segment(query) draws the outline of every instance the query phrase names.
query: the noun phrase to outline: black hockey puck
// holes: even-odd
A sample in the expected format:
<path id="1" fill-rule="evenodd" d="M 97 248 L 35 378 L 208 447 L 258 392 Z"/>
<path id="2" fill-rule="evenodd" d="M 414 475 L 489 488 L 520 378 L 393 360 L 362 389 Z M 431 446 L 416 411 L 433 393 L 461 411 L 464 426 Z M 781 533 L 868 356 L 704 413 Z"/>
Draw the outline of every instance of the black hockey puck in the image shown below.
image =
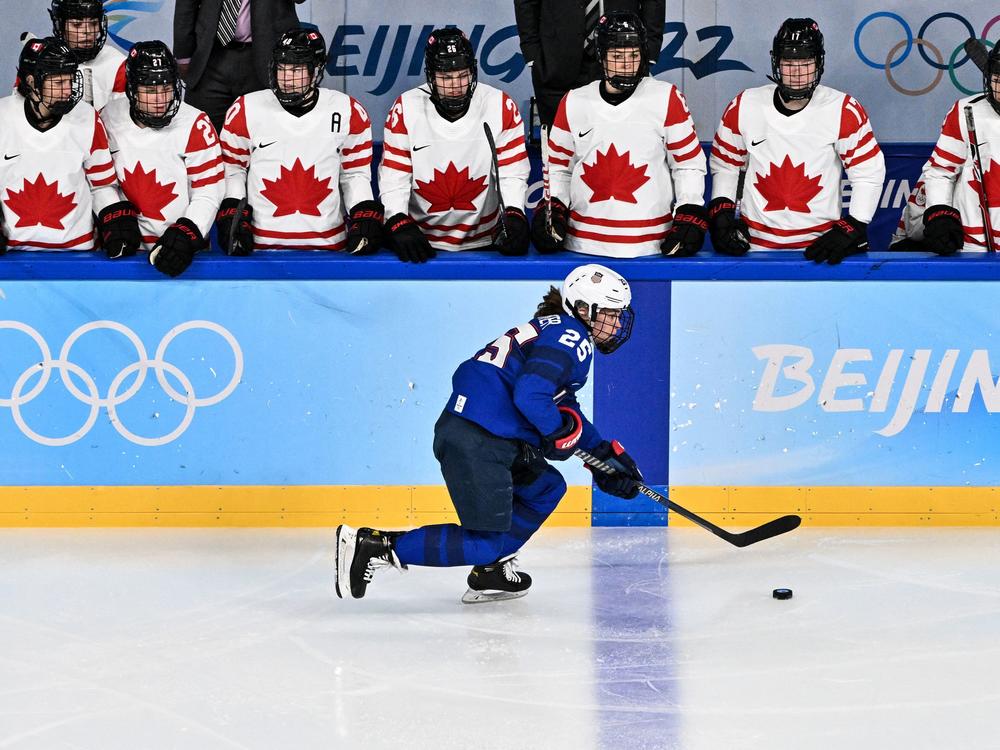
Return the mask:
<path id="1" fill-rule="evenodd" d="M 793 594 L 792 590 L 787 588 L 775 588 L 772 593 L 773 598 L 781 600 L 786 600 L 792 598 Z"/>

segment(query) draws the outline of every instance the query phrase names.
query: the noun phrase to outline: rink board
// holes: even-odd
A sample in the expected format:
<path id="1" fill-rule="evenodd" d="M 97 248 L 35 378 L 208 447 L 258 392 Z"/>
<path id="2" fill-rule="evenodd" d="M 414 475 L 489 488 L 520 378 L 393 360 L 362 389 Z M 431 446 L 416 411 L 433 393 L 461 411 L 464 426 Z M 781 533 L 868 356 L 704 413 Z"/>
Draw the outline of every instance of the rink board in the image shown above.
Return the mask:
<path id="1" fill-rule="evenodd" d="M 180 282 L 162 279 L 140 259 L 111 264 L 97 258 L 10 255 L 0 269 L 0 526 L 330 526 L 342 521 L 401 526 L 454 519 L 430 446 L 434 422 L 450 393 L 453 366 L 531 315 L 544 290 L 582 260 L 580 256 L 512 261 L 480 253 L 442 257 L 420 268 L 405 266 L 386 255 L 360 260 L 297 253 L 237 259 L 205 255 Z M 790 254 L 765 258 L 624 261 L 611 264 L 633 281 L 637 325 L 631 342 L 612 356 L 599 356 L 581 402 L 605 435 L 620 439 L 642 467 L 649 485 L 715 522 L 736 527 L 756 524 L 780 513 L 799 513 L 809 525 L 997 525 L 1000 465 L 992 456 L 1000 398 L 991 312 L 1000 263 L 990 258 L 927 259 L 916 255 L 851 259 L 835 268 L 813 266 Z M 559 465 L 572 489 L 549 523 L 556 525 L 663 525 L 674 521 L 652 500 L 622 501 L 591 490 L 589 473 L 573 460 Z"/>

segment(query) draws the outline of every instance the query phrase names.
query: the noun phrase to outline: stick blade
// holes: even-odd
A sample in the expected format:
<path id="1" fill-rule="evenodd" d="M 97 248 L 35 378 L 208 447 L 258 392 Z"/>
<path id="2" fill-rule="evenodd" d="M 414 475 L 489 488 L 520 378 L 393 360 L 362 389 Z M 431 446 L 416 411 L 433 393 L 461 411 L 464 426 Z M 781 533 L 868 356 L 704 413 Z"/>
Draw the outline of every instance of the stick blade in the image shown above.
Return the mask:
<path id="1" fill-rule="evenodd" d="M 797 515 L 785 515 L 741 534 L 733 534 L 729 541 L 738 547 L 745 547 L 776 536 L 787 533 L 799 527 L 801 523 L 801 517 Z"/>

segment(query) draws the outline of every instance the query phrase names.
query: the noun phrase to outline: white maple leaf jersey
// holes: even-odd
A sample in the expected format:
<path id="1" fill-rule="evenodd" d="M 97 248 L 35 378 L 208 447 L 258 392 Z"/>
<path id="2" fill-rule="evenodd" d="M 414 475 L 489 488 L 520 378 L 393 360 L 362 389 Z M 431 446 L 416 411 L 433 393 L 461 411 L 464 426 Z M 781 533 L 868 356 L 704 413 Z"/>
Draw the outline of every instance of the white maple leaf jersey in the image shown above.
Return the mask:
<path id="1" fill-rule="evenodd" d="M 264 249 L 342 250 L 346 245 L 345 213 L 360 202 L 373 199 L 371 184 L 372 140 L 370 119 L 364 107 L 351 96 L 329 89 L 318 89 L 319 100 L 311 111 L 298 118 L 284 110 L 270 89 L 240 96 L 228 111 L 221 138 L 226 174 L 226 197 L 241 199 L 246 196 L 253 211 L 254 248 Z"/>
<path id="2" fill-rule="evenodd" d="M 989 218 L 995 245 L 1000 245 L 1000 118 L 983 94 L 959 99 L 949 111 L 942 125 L 940 135 L 930 158 L 923 168 L 920 179 L 909 197 L 892 242 L 907 238 L 923 241 L 923 214 L 927 207 L 944 204 L 952 206 L 960 212 L 965 237 L 962 251 L 986 251 L 984 224 L 979 195 L 979 182 L 975 175 L 965 112 L 967 105 L 972 108 L 989 206 Z"/>
<path id="3" fill-rule="evenodd" d="M 863 106 L 851 96 L 823 85 L 817 86 L 807 106 L 789 117 L 779 111 L 774 104 L 775 84 L 744 90 L 726 107 L 712 146 L 710 162 L 713 179 L 713 197 L 736 198 L 739 170 L 746 165 L 746 175 L 741 205 L 742 217 L 750 229 L 751 250 L 804 249 L 842 217 L 841 178 L 845 169 L 851 186 L 849 214 L 861 222 L 870 222 L 877 207 L 885 177 L 885 160 Z"/>
<path id="4" fill-rule="evenodd" d="M 644 77 L 630 97 L 615 107 L 601 98 L 599 81 L 568 92 L 562 99 L 549 135 L 549 175 L 551 195 L 569 207 L 570 217 L 564 247 L 575 252 L 619 258 L 628 258 L 659 254 L 659 245 L 671 225 L 675 206 L 704 203 L 706 160 L 684 97 L 671 83 Z"/>
<path id="5" fill-rule="evenodd" d="M 485 134 L 484 123 L 490 126 L 497 150 L 500 193 L 507 207 L 524 208 L 529 170 L 522 118 L 514 101 L 503 91 L 478 83 L 466 114 L 454 122 L 448 121 L 437 112 L 425 88 L 413 88 L 396 99 L 386 119 L 382 160 L 378 170 L 380 196 L 387 217 L 400 213 L 409 215 L 420 227 L 431 246 L 439 250 L 456 251 L 490 246 L 499 215 L 496 186 L 491 178 L 492 152 Z"/>
<path id="6" fill-rule="evenodd" d="M 204 237 L 208 235 L 225 192 L 225 173 L 218 137 L 206 114 L 184 102 L 170 123 L 162 128 L 141 127 L 132 120 L 128 98 L 111 100 L 100 116 L 107 130 L 110 149 L 122 191 L 140 212 L 139 224 L 147 250 L 177 218 L 186 217 L 198 227 Z"/>
<path id="7" fill-rule="evenodd" d="M 0 99 L 0 120 L 4 125 L 0 132 L 0 203 L 3 215 L 2 228 L 10 247 L 25 250 L 94 250 L 94 215 L 121 198 L 104 127 L 94 108 L 83 102 L 79 103 L 54 126 L 43 132 L 37 130 L 29 123 L 24 110 L 26 100 L 16 95 Z"/>
<path id="8" fill-rule="evenodd" d="M 121 51 L 106 43 L 92 60 L 80 63 L 79 68 L 83 81 L 83 100 L 100 112 L 112 98 L 125 98 L 125 56 Z M 25 45 L 37 37 L 32 36 L 25 40 Z M 15 90 L 18 83 L 15 79 Z"/>

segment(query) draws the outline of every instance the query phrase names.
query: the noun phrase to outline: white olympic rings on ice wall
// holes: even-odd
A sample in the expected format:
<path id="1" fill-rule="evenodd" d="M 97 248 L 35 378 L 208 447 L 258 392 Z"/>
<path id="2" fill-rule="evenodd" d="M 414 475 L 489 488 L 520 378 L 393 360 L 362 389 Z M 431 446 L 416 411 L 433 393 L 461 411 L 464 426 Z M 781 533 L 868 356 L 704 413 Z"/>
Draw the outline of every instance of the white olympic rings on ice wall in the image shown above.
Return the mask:
<path id="1" fill-rule="evenodd" d="M 163 336 L 152 359 L 148 357 L 145 346 L 137 334 L 125 324 L 109 320 L 94 321 L 80 326 L 68 336 L 57 358 L 53 359 L 47 342 L 33 327 L 20 321 L 0 320 L 0 330 L 13 330 L 23 332 L 36 343 L 41 353 L 41 359 L 23 371 L 14 384 L 9 397 L 0 399 L 0 407 L 9 407 L 15 424 L 25 436 L 37 443 L 48 446 L 65 446 L 80 440 L 88 433 L 96 422 L 102 407 L 106 409 L 111 423 L 119 434 L 131 442 L 143 446 L 159 446 L 172 442 L 188 429 L 198 407 L 211 406 L 224 400 L 235 390 L 242 376 L 244 364 L 243 353 L 234 335 L 220 324 L 204 320 L 194 320 L 175 326 Z M 226 386 L 216 394 L 200 398 L 196 396 L 192 383 L 182 370 L 164 359 L 168 347 L 175 338 L 186 331 L 198 329 L 212 331 L 226 341 L 233 353 L 233 374 Z M 134 396 L 141 388 L 150 369 L 154 371 L 159 385 L 170 398 L 186 407 L 182 420 L 174 430 L 160 437 L 147 437 L 135 434 L 123 425 L 117 413 L 117 407 Z M 72 396 L 91 409 L 81 428 L 61 438 L 38 434 L 26 422 L 20 408 L 39 396 L 48 384 L 53 370 L 58 370 L 63 384 Z M 126 337 L 136 350 L 136 361 L 119 371 L 110 384 L 106 395 L 102 397 L 92 376 L 78 365 L 70 361 L 70 353 L 73 346 L 84 334 L 101 329 L 114 331 Z M 180 393 L 168 381 L 165 372 L 176 378 L 184 392 Z M 126 389 L 120 392 L 125 379 L 136 372 L 135 381 Z M 71 377 L 70 372 L 83 382 L 86 392 L 81 390 Z M 28 381 L 39 373 L 38 382 L 25 392 Z"/>

